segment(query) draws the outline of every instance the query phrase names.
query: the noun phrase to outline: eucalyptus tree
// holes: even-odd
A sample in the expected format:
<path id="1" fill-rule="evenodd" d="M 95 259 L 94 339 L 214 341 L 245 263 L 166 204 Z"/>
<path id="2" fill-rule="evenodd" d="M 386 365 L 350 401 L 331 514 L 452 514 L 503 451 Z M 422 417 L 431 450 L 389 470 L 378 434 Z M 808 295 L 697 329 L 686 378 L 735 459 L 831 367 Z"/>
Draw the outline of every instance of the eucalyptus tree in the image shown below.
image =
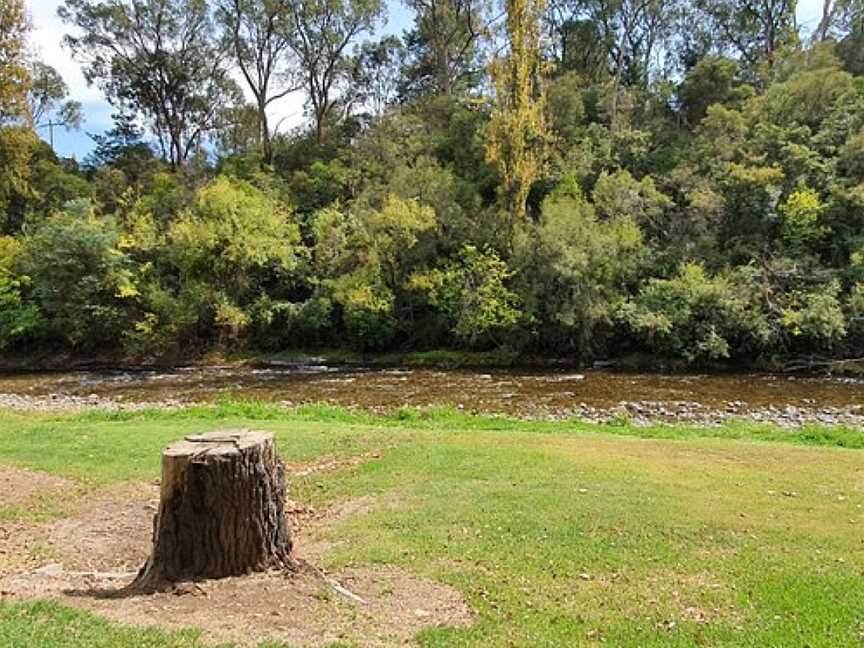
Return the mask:
<path id="1" fill-rule="evenodd" d="M 314 124 L 315 142 L 321 145 L 327 124 L 340 118 L 339 109 L 344 105 L 341 101 L 345 86 L 350 77 L 349 48 L 361 35 L 372 31 L 383 15 L 384 7 L 382 0 L 290 0 L 290 29 L 287 42 L 298 61 L 302 83 Z"/>
<path id="2" fill-rule="evenodd" d="M 475 84 L 483 71 L 480 46 L 489 29 L 490 9 L 486 0 L 405 0 L 405 4 L 416 13 L 414 27 L 406 35 L 406 41 L 413 58 L 407 72 L 408 80 L 405 94 L 426 94 L 442 96 L 450 96 Z"/>
<path id="3" fill-rule="evenodd" d="M 291 10 L 291 0 L 218 0 L 216 15 L 224 30 L 224 38 L 242 75 L 254 98 L 257 111 L 259 141 L 265 162 L 270 163 L 273 157 L 272 134 L 267 111 L 272 104 L 302 87 L 298 79 L 296 61 L 290 39 L 293 28 L 293 14 Z"/>
<path id="4" fill-rule="evenodd" d="M 680 12 L 680 0 L 557 0 L 545 15 L 557 42 L 556 50 L 565 69 L 575 69 L 591 80 L 601 81 L 608 77 L 611 83 L 609 113 L 610 126 L 613 131 L 619 126 L 618 111 L 619 96 L 624 87 L 646 88 L 657 68 L 657 62 L 668 58 L 676 35 L 676 20 Z"/>
<path id="5" fill-rule="evenodd" d="M 795 14 L 798 0 L 696 0 L 695 5 L 698 12 L 698 18 L 717 52 L 721 54 L 731 54 L 740 59 L 744 67 L 755 72 L 761 64 L 767 65 L 769 69 L 775 65 L 780 47 L 797 41 L 797 28 Z"/>
<path id="6" fill-rule="evenodd" d="M 351 83 L 357 102 L 376 117 L 382 116 L 388 107 L 397 100 L 399 87 L 403 72 L 403 65 L 406 54 L 406 49 L 399 37 L 388 35 L 377 41 L 367 41 L 357 48 L 351 60 Z"/>
<path id="7" fill-rule="evenodd" d="M 237 101 L 240 93 L 238 85 L 231 80 L 224 53 L 219 43 L 209 8 L 205 0 L 67 0 L 58 13 L 66 23 L 76 28 L 80 35 L 67 35 L 63 41 L 82 64 L 87 83 L 96 83 L 114 107 L 143 117 L 156 137 L 163 156 L 173 167 L 184 166 L 189 158 L 201 149 L 204 139 L 221 125 L 225 107 Z"/>
<path id="8" fill-rule="evenodd" d="M 841 40 L 850 34 L 856 27 L 860 27 L 860 22 L 864 17 L 864 0 L 823 0 L 821 16 L 819 23 L 811 36 L 811 41 L 818 42 L 830 39 Z"/>
<path id="9" fill-rule="evenodd" d="M 47 128 L 49 132 L 49 140 L 53 148 L 54 136 L 54 128 L 60 126 L 67 130 L 80 128 L 83 118 L 80 102 L 70 99 L 68 86 L 58 72 L 51 66 L 39 61 L 35 61 L 30 64 L 31 84 L 28 96 L 29 109 L 36 129 Z"/>

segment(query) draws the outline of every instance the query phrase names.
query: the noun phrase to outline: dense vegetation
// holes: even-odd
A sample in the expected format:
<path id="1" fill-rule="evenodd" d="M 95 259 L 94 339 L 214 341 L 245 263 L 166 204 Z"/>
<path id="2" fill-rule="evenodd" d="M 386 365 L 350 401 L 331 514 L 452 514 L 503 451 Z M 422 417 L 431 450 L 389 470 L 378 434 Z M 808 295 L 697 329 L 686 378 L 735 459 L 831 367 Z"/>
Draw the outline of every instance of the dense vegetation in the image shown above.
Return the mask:
<path id="1" fill-rule="evenodd" d="M 756 3 L 738 0 L 508 0 L 499 8 L 478 0 L 407 0 L 416 20 L 404 36 L 372 40 L 385 12 L 380 0 L 67 0 L 60 13 L 71 29 L 66 45 L 116 109 L 115 124 L 83 163 L 60 158 L 34 134 L 39 125 L 75 127 L 82 116 L 56 72 L 27 56 L 28 23 L 20 0 L 9 0 L 0 11 L 0 350 L 109 351 L 139 359 L 174 359 L 211 349 L 346 346 L 361 349 L 458 347 L 566 355 L 580 360 L 638 351 L 694 364 L 854 356 L 864 341 L 864 7 L 859 0 L 829 0 L 817 31 L 805 34 L 795 21 L 795 1 Z M 305 92 L 308 124 L 287 132 L 272 121 L 273 107 L 292 90 Z"/>

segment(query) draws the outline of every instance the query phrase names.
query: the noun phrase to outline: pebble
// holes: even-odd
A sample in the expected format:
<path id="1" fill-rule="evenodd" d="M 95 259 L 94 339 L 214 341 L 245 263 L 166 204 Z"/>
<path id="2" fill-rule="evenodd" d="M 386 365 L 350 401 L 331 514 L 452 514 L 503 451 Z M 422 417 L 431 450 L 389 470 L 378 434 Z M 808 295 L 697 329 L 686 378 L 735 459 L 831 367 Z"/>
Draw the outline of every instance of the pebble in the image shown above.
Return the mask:
<path id="1" fill-rule="evenodd" d="M 811 402 L 799 406 L 787 405 L 779 408 L 775 406 L 750 407 L 744 401 L 730 401 L 713 408 L 694 401 L 640 401 L 622 401 L 608 407 L 594 407 L 582 401 L 569 407 L 553 408 L 538 407 L 536 412 L 520 415 L 522 419 L 535 420 L 566 421 L 576 419 L 592 423 L 626 422 L 636 426 L 676 423 L 703 426 L 718 426 L 732 420 L 745 420 L 762 423 L 770 423 L 789 428 L 796 428 L 806 424 L 841 425 L 864 429 L 864 410 L 861 406 L 837 407 L 815 407 Z M 54 393 L 38 396 L 24 394 L 0 393 L 0 409 L 52 412 L 77 411 L 88 409 L 98 409 L 108 411 L 136 411 L 144 409 L 179 409 L 193 403 L 178 399 L 134 402 L 120 397 L 103 397 L 93 393 L 83 396 Z M 388 413 L 392 408 L 372 405 L 364 409 L 381 414 Z M 503 402 L 515 401 L 516 393 L 503 393 L 497 397 Z M 273 404 L 286 408 L 295 407 L 297 402 L 282 400 Z M 458 410 L 469 411 L 465 404 L 456 404 Z M 477 407 L 478 411 L 485 411 L 483 407 Z M 359 408 L 348 406 L 352 411 Z"/>

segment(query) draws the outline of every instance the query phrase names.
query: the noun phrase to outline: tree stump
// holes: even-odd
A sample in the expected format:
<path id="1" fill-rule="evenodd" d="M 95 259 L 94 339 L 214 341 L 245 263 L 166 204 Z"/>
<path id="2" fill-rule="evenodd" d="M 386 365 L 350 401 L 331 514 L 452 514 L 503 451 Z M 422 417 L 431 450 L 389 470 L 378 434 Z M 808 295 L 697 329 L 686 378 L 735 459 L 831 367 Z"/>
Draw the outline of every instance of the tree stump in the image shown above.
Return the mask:
<path id="1" fill-rule="evenodd" d="M 244 430 L 229 430 L 189 436 L 165 449 L 162 458 L 162 475 L 159 510 L 154 518 L 153 551 L 130 587 L 141 590 L 160 590 L 182 581 L 220 578 L 291 566 L 292 539 L 285 518 L 285 485 L 283 465 L 277 460 L 273 435 L 269 433 Z"/>

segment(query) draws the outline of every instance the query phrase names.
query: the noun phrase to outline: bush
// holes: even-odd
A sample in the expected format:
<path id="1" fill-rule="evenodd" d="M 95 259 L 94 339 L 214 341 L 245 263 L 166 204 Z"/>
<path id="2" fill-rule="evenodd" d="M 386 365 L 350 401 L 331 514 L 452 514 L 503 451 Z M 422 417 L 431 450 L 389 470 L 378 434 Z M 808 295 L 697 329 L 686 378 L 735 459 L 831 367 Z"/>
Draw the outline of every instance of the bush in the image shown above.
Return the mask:
<path id="1" fill-rule="evenodd" d="M 36 334 L 43 322 L 38 308 L 35 304 L 26 302 L 22 293 L 30 284 L 30 277 L 16 274 L 15 267 L 21 255 L 21 245 L 16 239 L 9 237 L 0 237 L 0 349 L 10 347 L 24 339 Z"/>
<path id="2" fill-rule="evenodd" d="M 79 347 L 106 347 L 117 341 L 137 305 L 139 293 L 132 261 L 118 246 L 118 233 L 112 219 L 96 216 L 94 205 L 87 199 L 68 202 L 63 211 L 52 217 L 25 241 L 21 264 L 24 274 L 30 277 L 28 294 L 45 318 L 45 334 L 52 340 Z"/>
<path id="3" fill-rule="evenodd" d="M 483 346 L 498 342 L 518 325 L 522 318 L 519 297 L 505 286 L 513 275 L 505 263 L 491 250 L 481 251 L 472 246 L 464 246 L 457 258 L 441 270 L 415 274 L 408 283 L 412 288 L 424 291 L 428 294 L 430 304 L 441 311 L 446 317 L 450 331 L 459 341 L 470 346 Z"/>
<path id="4" fill-rule="evenodd" d="M 684 359 L 691 364 L 702 364 L 739 355 L 750 349 L 764 349 L 770 339 L 770 328 L 741 273 L 734 279 L 730 276 L 710 277 L 700 265 L 692 263 L 682 266 L 677 276 L 670 279 L 650 279 L 635 297 L 622 306 L 619 317 L 653 352 Z"/>

